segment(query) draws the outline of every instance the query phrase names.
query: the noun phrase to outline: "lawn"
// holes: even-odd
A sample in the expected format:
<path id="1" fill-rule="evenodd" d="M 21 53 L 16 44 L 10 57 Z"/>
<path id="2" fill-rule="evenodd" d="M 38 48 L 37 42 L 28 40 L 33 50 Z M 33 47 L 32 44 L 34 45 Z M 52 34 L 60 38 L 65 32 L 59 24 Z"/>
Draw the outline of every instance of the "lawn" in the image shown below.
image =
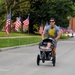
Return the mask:
<path id="1" fill-rule="evenodd" d="M 12 38 L 6 39 L 8 38 L 4 39 L 2 39 L 4 38 L 0 39 L 0 48 L 9 47 L 21 45 L 25 45 L 34 43 L 39 42 L 41 41 L 41 37 L 29 37 L 25 38 Z"/>
<path id="2" fill-rule="evenodd" d="M 7 33 L 0 31 L 0 48 L 9 47 L 21 45 L 25 45 L 35 43 L 40 42 L 41 38 L 41 36 L 31 34 L 25 33 L 16 33 L 14 32 L 10 33 L 7 37 L 6 34 Z"/>
<path id="3" fill-rule="evenodd" d="M 20 36 L 34 36 L 36 35 L 26 33 L 16 32 L 12 32 L 8 34 L 10 35 L 5 35 L 7 34 L 3 31 L 0 31 L 0 37 L 4 37 L 9 36 L 9 37 Z"/>
<path id="4" fill-rule="evenodd" d="M 11 47 L 13 46 L 24 45 L 35 43 L 42 41 L 41 40 L 41 36 L 40 36 L 36 35 L 38 36 L 35 35 L 23 33 L 10 33 L 9 36 L 6 37 L 6 36 L 5 32 L 0 32 L 0 48 Z M 60 39 L 65 39 L 70 38 L 68 36 L 62 35 Z"/>

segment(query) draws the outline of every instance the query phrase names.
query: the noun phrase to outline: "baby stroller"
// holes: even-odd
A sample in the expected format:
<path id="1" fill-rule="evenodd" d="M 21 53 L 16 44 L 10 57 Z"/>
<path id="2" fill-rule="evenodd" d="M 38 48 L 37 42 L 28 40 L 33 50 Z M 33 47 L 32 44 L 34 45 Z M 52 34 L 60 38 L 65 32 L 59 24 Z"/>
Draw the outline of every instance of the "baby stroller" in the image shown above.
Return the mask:
<path id="1" fill-rule="evenodd" d="M 43 63 L 46 61 L 52 61 L 53 66 L 55 66 L 55 59 L 56 61 L 55 57 L 53 57 L 52 53 L 54 46 L 54 39 L 50 38 L 49 39 L 45 39 L 39 43 L 39 45 L 40 54 L 37 55 L 37 65 L 41 64 L 40 63 L 40 61 L 41 59 Z M 48 42 L 49 42 L 53 45 L 51 45 L 49 50 L 44 50 L 40 48 L 40 46 L 42 46 L 46 47 Z"/>

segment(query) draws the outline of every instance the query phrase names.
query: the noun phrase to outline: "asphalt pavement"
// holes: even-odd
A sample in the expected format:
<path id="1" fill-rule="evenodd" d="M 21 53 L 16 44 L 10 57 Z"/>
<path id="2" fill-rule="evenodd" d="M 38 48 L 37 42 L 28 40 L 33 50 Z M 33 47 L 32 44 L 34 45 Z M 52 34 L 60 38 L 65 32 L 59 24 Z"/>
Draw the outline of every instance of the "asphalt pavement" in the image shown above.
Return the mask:
<path id="1" fill-rule="evenodd" d="M 71 38 L 67 40 L 62 40 L 58 41 L 57 50 L 56 61 L 56 65 L 54 68 L 51 61 L 47 61 L 44 63 L 43 64 L 40 60 L 40 64 L 38 67 L 36 63 L 37 56 L 39 53 L 40 52 L 37 44 L 28 46 L 23 46 L 15 48 L 9 48 L 6 50 L 0 52 L 0 75 L 75 75 L 75 37 L 73 38 Z"/>

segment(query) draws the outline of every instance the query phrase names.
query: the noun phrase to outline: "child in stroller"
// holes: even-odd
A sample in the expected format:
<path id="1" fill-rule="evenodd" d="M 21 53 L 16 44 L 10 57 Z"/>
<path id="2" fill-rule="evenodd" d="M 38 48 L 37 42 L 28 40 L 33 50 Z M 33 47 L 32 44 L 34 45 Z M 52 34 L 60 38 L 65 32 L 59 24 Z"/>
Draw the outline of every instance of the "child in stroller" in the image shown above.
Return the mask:
<path id="1" fill-rule="evenodd" d="M 40 41 L 39 47 L 40 49 L 45 50 L 49 50 L 50 48 L 54 43 L 52 38 L 48 38 L 50 39 L 44 39 L 41 43 Z"/>
<path id="2" fill-rule="evenodd" d="M 52 56 L 52 51 L 54 47 L 54 41 L 53 40 L 55 39 L 49 38 L 47 39 L 45 39 L 39 43 L 40 55 L 38 53 L 37 60 L 37 65 L 39 65 L 39 62 L 41 59 L 44 64 L 45 60 L 53 60 L 51 58 Z M 53 61 L 53 65 L 55 65 L 55 62 Z"/>

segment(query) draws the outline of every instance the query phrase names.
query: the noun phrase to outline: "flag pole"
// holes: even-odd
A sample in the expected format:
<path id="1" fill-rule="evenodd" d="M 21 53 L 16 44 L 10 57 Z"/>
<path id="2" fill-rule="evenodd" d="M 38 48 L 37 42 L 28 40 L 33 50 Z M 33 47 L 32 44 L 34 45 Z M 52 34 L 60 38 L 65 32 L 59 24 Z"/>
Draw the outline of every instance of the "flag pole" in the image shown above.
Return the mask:
<path id="1" fill-rule="evenodd" d="M 11 32 L 11 15 L 12 17 L 11 12 L 11 7 L 10 9 L 10 25 L 9 29 L 10 31 L 8 32 Z"/>
<path id="2" fill-rule="evenodd" d="M 28 24 L 28 35 L 29 33 L 29 29 L 30 29 Z M 28 18 L 30 15 L 31 14 L 28 14 Z M 30 24 L 30 23 L 29 22 L 29 24 Z"/>
<path id="3" fill-rule="evenodd" d="M 20 19 L 21 22 L 21 18 L 20 14 L 18 18 Z M 20 36 L 19 38 L 19 46 L 20 44 Z M 19 36 L 20 34 L 20 29 L 19 31 Z"/>
<path id="4" fill-rule="evenodd" d="M 39 32 L 42 36 L 43 30 L 43 21 L 42 19 L 40 26 Z"/>

